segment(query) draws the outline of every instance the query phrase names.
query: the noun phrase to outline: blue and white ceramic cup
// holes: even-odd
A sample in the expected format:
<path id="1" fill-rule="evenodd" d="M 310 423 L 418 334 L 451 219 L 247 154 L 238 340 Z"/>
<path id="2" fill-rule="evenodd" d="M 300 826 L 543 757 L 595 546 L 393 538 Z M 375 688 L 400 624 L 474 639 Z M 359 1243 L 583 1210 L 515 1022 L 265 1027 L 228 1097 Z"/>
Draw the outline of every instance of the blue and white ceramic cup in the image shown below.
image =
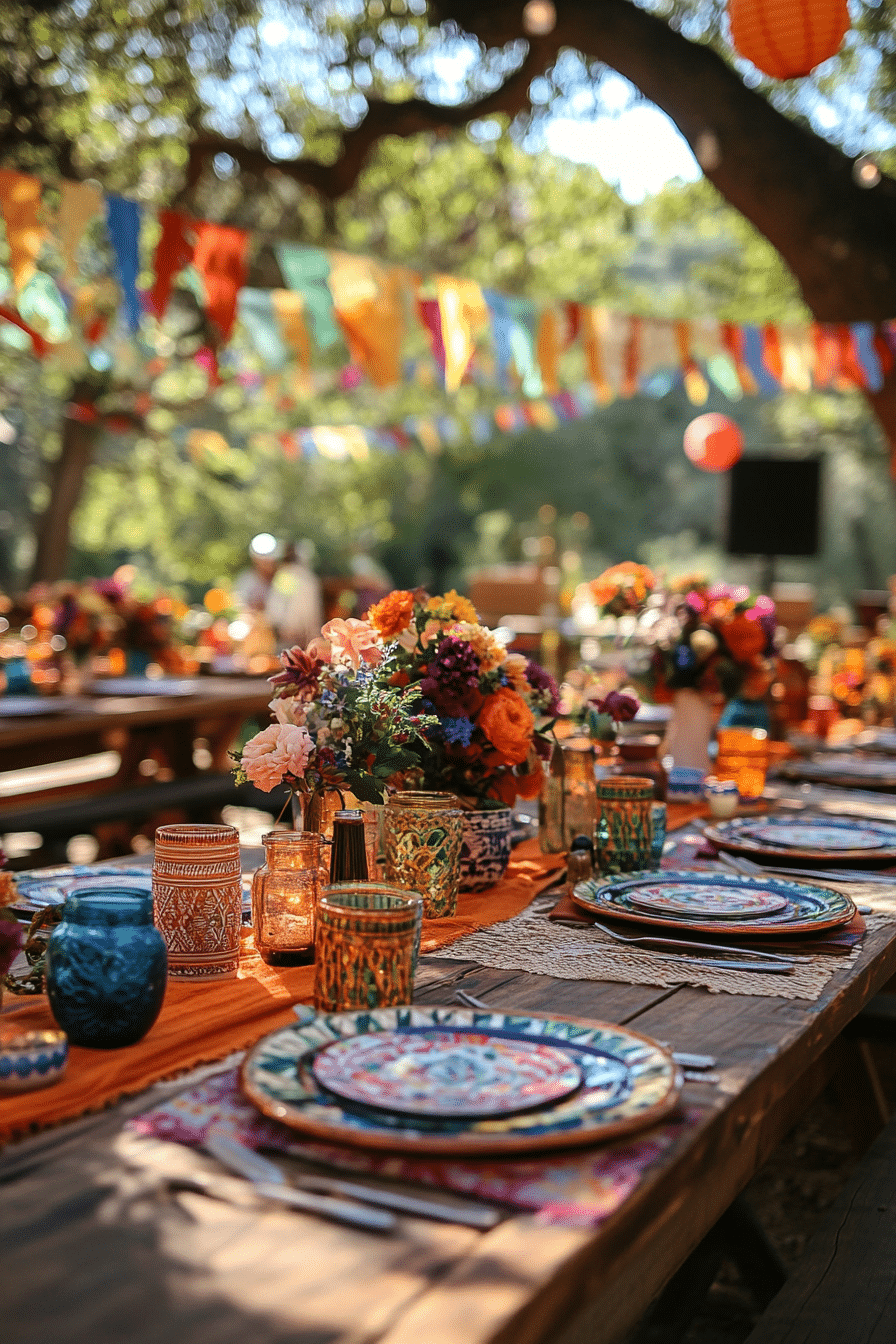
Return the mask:
<path id="1" fill-rule="evenodd" d="M 732 780 L 722 780 L 710 775 L 705 781 L 704 792 L 711 813 L 714 818 L 719 820 L 732 818 L 737 812 L 740 799 L 737 783 Z"/>

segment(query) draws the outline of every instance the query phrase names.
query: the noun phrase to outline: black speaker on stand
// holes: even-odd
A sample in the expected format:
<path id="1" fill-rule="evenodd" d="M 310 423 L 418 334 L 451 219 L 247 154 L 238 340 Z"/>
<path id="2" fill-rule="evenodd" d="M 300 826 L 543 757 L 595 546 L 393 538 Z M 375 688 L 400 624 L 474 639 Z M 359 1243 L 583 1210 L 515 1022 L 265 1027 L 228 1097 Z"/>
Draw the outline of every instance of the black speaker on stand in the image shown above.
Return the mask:
<path id="1" fill-rule="evenodd" d="M 726 540 L 726 550 L 733 555 L 756 555 L 764 557 L 761 589 L 769 594 L 775 578 L 775 561 L 778 556 L 815 556 L 820 548 L 821 458 L 746 457 L 737 462 L 728 474 L 729 482 Z"/>

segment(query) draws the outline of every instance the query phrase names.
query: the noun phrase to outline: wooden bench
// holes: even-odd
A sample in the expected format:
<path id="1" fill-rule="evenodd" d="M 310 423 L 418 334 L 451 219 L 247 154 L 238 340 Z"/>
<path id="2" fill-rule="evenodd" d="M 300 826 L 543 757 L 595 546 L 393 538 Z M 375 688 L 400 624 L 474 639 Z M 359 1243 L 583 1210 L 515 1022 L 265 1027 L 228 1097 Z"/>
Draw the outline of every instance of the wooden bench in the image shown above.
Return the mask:
<path id="1" fill-rule="evenodd" d="M 783 1289 L 777 1294 L 745 1344 L 893 1344 L 896 1339 L 896 1120 L 892 1121 L 865 1154 L 852 1178 L 836 1200 Z"/>
<path id="2" fill-rule="evenodd" d="M 287 797 L 282 790 L 266 794 L 248 784 L 237 785 L 231 774 L 214 773 L 161 782 L 74 799 L 0 810 L 0 835 L 15 832 L 37 832 L 44 842 L 38 856 L 49 862 L 64 860 L 67 842 L 75 835 L 95 833 L 98 827 L 117 822 L 129 822 L 138 826 L 161 814 L 183 813 L 188 821 L 214 821 L 221 808 L 228 805 L 254 808 L 278 815 Z M 29 855 L 28 864 L 33 865 L 34 855 Z"/>

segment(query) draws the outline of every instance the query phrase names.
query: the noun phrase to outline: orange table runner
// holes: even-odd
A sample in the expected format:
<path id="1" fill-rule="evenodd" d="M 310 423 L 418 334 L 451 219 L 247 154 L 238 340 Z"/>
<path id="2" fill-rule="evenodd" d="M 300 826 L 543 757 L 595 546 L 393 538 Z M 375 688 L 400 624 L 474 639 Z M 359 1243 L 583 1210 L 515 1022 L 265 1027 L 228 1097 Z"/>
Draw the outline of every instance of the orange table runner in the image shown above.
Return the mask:
<path id="1" fill-rule="evenodd" d="M 0 1143 L 14 1136 L 103 1108 L 124 1095 L 137 1093 L 156 1081 L 226 1057 L 229 1053 L 247 1048 L 265 1034 L 293 1020 L 292 1004 L 312 1000 L 314 966 L 285 969 L 268 967 L 255 952 L 249 937 L 244 945 L 238 978 L 213 984 L 169 983 L 161 1015 L 145 1039 L 131 1047 L 106 1051 L 71 1046 L 66 1078 L 48 1089 L 0 1098 Z M 476 930 L 506 920 L 523 910 L 565 867 L 565 855 L 542 855 L 534 839 L 517 846 L 503 882 L 485 892 L 460 894 L 457 916 L 423 923 L 422 951 L 428 954 Z M 0 1015 L 0 1035 L 55 1027 L 45 996 L 24 1002 Z"/>

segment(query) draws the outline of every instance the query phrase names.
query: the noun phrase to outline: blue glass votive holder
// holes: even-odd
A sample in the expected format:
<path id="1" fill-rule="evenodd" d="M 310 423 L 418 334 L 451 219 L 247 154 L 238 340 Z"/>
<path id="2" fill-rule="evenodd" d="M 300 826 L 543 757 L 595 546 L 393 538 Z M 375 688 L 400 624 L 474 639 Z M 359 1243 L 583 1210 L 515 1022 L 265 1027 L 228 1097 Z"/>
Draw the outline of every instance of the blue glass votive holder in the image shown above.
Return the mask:
<path id="1" fill-rule="evenodd" d="M 664 802 L 654 802 L 651 806 L 651 867 L 658 869 L 661 864 L 667 829 L 667 808 Z"/>
<path id="2" fill-rule="evenodd" d="M 66 897 L 62 921 L 53 931 L 48 943 L 46 982 L 51 1011 L 72 1044 L 105 1049 L 132 1045 L 147 1033 L 160 1013 L 167 982 L 167 955 L 165 941 L 153 922 L 153 897 L 145 891 L 127 889 L 123 882 L 121 888 L 84 888 Z"/>
<path id="3" fill-rule="evenodd" d="M 734 780 L 723 780 L 710 775 L 705 781 L 704 792 L 712 817 L 718 820 L 730 819 L 737 813 L 740 800 L 738 785 Z"/>

